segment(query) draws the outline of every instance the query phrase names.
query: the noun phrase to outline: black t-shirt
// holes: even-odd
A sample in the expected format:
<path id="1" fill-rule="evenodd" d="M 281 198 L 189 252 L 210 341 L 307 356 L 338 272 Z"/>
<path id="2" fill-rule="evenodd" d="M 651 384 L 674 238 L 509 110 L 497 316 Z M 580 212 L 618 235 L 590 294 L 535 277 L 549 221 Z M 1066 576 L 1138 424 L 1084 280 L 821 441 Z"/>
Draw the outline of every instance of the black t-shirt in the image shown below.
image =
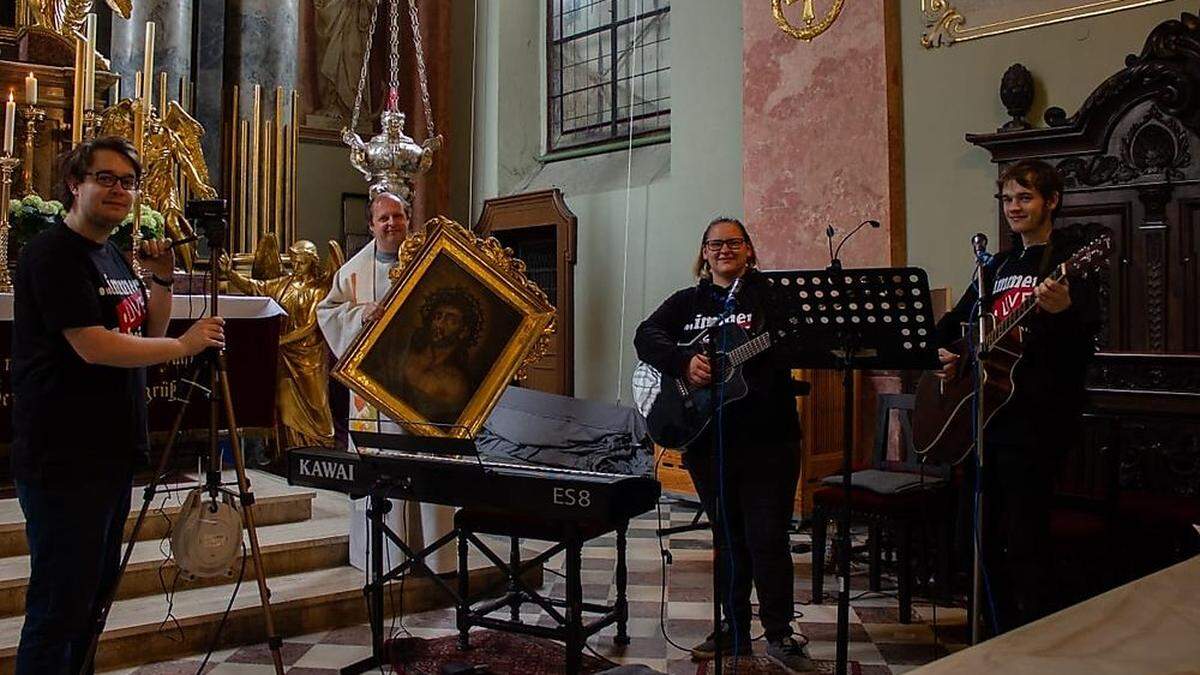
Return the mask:
<path id="1" fill-rule="evenodd" d="M 99 244 L 80 235 L 61 222 L 34 238 L 22 251 L 14 283 L 13 372 L 13 429 L 12 464 L 15 478 L 29 483 L 45 483 L 128 477 L 148 447 L 144 368 L 121 368 L 85 363 L 63 335 L 65 329 L 93 326 L 140 336 L 146 319 L 147 291 L 113 242 Z"/>

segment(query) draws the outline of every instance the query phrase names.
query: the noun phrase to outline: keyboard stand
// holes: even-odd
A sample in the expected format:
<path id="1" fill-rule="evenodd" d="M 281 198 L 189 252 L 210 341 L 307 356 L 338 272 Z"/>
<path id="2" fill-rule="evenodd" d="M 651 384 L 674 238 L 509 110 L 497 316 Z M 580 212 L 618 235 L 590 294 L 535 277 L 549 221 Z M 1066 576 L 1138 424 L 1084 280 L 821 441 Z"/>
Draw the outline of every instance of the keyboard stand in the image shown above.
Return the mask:
<path id="1" fill-rule="evenodd" d="M 469 629 L 476 626 L 563 641 L 566 648 L 566 674 L 575 675 L 582 670 L 582 650 L 587 638 L 613 623 L 618 627 L 613 641 L 626 646 L 630 641 L 627 631 L 628 611 L 627 597 L 626 536 L 628 521 L 621 522 L 615 527 L 598 524 L 547 521 L 533 518 L 516 518 L 503 513 L 463 508 L 455 514 L 455 530 L 458 534 L 459 584 L 456 617 L 460 649 L 469 649 Z M 616 530 L 617 553 L 615 575 L 617 598 L 611 606 L 584 602 L 581 583 L 582 547 L 585 542 Z M 508 584 L 507 593 L 480 606 L 473 603 L 471 593 L 467 557 L 470 544 L 474 546 L 505 574 Z M 522 578 L 524 574 L 542 564 L 559 552 L 566 552 L 566 598 L 543 597 Z M 520 607 L 527 603 L 538 605 L 555 623 L 552 627 L 521 622 Z M 555 542 L 548 550 L 527 561 L 520 560 L 519 539 L 531 539 Z M 509 561 L 505 561 L 476 535 L 491 534 L 510 537 Z M 510 611 L 508 620 L 490 615 L 507 607 Z M 600 615 L 595 620 L 584 623 L 584 612 Z"/>
<path id="2" fill-rule="evenodd" d="M 385 522 L 384 517 L 391 509 L 391 502 L 383 494 L 372 491 L 368 497 L 370 501 L 367 512 L 371 554 L 370 567 L 370 579 L 364 587 L 364 595 L 367 601 L 369 622 L 372 636 L 372 655 L 339 670 L 342 675 L 356 675 L 376 670 L 385 665 L 390 665 L 384 631 L 385 599 L 385 586 L 415 569 L 421 571 L 453 599 L 455 606 L 461 605 L 463 601 L 455 588 L 430 568 L 425 561 L 434 552 L 456 540 L 460 536 L 456 528 L 418 551 L 413 551 Z M 383 568 L 384 546 L 385 537 L 395 544 L 405 559 L 400 564 L 385 572 Z M 460 576 L 464 574 L 464 567 L 458 571 Z"/>

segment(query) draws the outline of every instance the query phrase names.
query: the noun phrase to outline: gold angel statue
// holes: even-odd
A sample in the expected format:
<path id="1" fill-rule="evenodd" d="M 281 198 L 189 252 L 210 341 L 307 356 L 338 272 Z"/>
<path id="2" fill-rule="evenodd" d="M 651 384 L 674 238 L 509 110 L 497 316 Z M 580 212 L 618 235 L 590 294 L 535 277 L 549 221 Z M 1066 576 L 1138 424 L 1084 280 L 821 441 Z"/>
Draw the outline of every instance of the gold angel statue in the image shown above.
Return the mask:
<path id="1" fill-rule="evenodd" d="M 85 39 L 84 26 L 87 16 L 92 10 L 94 0 L 26 0 L 32 16 L 33 25 L 55 33 L 68 41 L 73 49 L 74 39 Z M 133 0 L 106 0 L 106 3 L 114 13 L 127 20 L 131 17 Z M 109 67 L 109 61 L 97 52 L 97 60 L 104 69 Z"/>
<path id="2" fill-rule="evenodd" d="M 162 213 L 167 236 L 178 240 L 194 233 L 184 217 L 179 188 L 176 181 L 176 167 L 194 195 L 202 199 L 211 199 L 217 196 L 216 190 L 210 186 L 207 168 L 200 143 L 204 130 L 202 125 L 192 117 L 176 101 L 169 102 L 161 121 L 151 115 L 147 115 L 142 160 L 143 165 L 142 194 L 148 205 Z M 131 138 L 133 134 L 133 101 L 128 99 L 104 110 L 100 123 L 100 135 L 111 134 Z M 195 247 L 190 244 L 180 250 L 183 268 L 191 270 Z"/>
<path id="3" fill-rule="evenodd" d="M 333 277 L 345 259 L 338 242 L 329 241 L 329 261 L 322 266 L 316 246 L 308 240 L 297 241 L 289 250 L 292 272 L 285 275 L 276 236 L 269 232 L 259 243 L 255 253 L 254 273 L 269 277 L 262 279 L 248 277 L 233 269 L 228 256 L 223 254 L 217 264 L 233 288 L 249 295 L 271 297 L 287 312 L 280 338 L 277 377 L 277 410 L 285 447 L 333 446 L 333 425 L 329 402 L 327 348 L 317 322 L 316 306 L 328 293 Z"/>

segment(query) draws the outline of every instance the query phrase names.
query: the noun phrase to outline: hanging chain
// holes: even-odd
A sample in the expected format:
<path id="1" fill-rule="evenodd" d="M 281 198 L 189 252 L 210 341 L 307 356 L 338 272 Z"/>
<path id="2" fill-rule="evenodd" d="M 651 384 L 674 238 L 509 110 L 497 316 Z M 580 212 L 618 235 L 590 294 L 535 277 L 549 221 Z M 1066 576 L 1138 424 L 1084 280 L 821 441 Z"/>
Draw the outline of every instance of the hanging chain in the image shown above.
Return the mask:
<path id="1" fill-rule="evenodd" d="M 367 34 L 367 39 L 356 95 L 352 116 L 350 131 L 357 133 L 358 124 L 362 103 L 363 96 L 366 86 L 372 46 L 374 39 L 378 15 L 378 9 L 383 0 L 376 0 L 374 4 Z"/>
<path id="2" fill-rule="evenodd" d="M 390 96 L 398 98 L 399 90 L 399 0 L 390 0 L 390 49 L 389 78 Z M 388 99 L 392 102 L 395 102 L 398 109 L 398 100 Z"/>
<path id="3" fill-rule="evenodd" d="M 427 138 L 433 138 L 436 134 L 428 89 L 422 42 L 417 9 L 415 0 L 409 0 L 409 7 L 416 58 L 422 101 L 427 127 Z"/>

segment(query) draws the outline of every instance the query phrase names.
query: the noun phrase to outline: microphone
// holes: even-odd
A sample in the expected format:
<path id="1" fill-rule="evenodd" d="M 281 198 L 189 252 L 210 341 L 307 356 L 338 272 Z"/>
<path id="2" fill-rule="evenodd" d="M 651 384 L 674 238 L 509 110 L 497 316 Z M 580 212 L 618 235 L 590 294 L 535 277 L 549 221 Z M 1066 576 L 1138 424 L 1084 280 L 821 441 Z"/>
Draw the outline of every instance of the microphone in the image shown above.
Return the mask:
<path id="1" fill-rule="evenodd" d="M 743 282 L 742 276 L 738 276 L 733 282 L 730 287 L 724 303 L 724 310 L 726 314 L 731 313 L 735 305 L 735 296 L 740 289 Z"/>
<path id="2" fill-rule="evenodd" d="M 850 232 L 843 236 L 836 249 L 831 253 L 831 262 L 829 269 L 839 272 L 842 268 L 840 259 L 838 256 L 843 245 L 860 230 L 865 226 L 869 225 L 876 229 L 882 226 L 878 220 L 865 220 Z M 832 244 L 831 234 L 832 232 L 832 226 L 827 231 L 827 236 L 830 236 L 830 244 Z"/>
<path id="3" fill-rule="evenodd" d="M 985 265 L 989 263 L 993 256 L 987 252 L 988 238 L 984 233 L 977 233 L 971 237 L 971 244 L 976 258 L 978 262 Z"/>

